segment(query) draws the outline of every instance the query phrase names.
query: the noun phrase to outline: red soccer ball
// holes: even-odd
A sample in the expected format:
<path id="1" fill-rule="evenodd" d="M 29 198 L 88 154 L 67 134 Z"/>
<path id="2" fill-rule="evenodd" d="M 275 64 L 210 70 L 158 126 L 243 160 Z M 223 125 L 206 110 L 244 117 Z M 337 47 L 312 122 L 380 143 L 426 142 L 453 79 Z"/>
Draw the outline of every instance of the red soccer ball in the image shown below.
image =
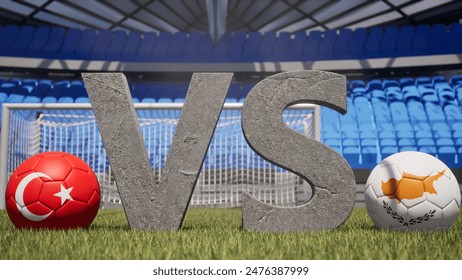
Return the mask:
<path id="1" fill-rule="evenodd" d="M 88 228 L 98 212 L 100 201 L 100 190 L 98 181 L 94 173 L 86 163 L 77 157 L 63 152 L 46 152 L 34 156 L 28 159 L 17 168 L 10 178 L 6 191 L 6 208 L 10 219 L 17 228 L 35 228 L 58 229 Z"/>

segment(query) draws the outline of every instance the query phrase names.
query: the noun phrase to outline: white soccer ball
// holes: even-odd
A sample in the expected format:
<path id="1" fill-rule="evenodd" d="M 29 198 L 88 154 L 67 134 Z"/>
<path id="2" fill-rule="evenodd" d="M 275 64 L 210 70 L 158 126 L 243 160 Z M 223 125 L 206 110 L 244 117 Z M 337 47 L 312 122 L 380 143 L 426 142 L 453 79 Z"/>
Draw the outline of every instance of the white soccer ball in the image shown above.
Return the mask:
<path id="1" fill-rule="evenodd" d="M 366 207 L 369 215 L 378 228 L 398 230 L 447 230 L 456 220 L 460 209 L 461 199 L 461 192 L 455 176 L 445 164 L 436 158 L 428 154 L 408 151 L 395 154 L 386 158 L 373 169 L 366 183 L 365 198 Z"/>

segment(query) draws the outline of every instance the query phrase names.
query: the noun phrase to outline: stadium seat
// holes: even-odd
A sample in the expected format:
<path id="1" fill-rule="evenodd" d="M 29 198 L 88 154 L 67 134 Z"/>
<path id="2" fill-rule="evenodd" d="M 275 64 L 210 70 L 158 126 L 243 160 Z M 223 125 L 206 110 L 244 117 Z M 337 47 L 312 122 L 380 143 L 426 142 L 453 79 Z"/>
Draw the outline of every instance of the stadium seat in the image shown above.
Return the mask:
<path id="1" fill-rule="evenodd" d="M 211 37 L 209 33 L 206 33 L 202 34 L 198 49 L 198 58 L 202 61 L 213 61 L 213 56 L 211 55 L 213 52 L 213 42 Z"/>
<path id="2" fill-rule="evenodd" d="M 182 61 L 183 51 L 184 50 L 187 38 L 187 33 L 185 32 L 177 32 L 172 36 L 171 41 L 169 47 L 167 51 L 167 58 L 171 61 L 179 62 Z"/>
<path id="3" fill-rule="evenodd" d="M 304 46 L 307 39 L 307 35 L 305 31 L 299 31 L 294 34 L 294 38 L 289 42 L 288 53 L 288 57 L 287 55 L 288 60 L 293 60 L 297 61 L 302 59 Z"/>
<path id="4" fill-rule="evenodd" d="M 106 59 L 113 60 L 120 60 L 122 52 L 127 42 L 127 36 L 126 32 L 121 30 L 117 30 L 117 31 L 112 32 L 112 36 L 108 47 L 106 51 Z"/>
<path id="5" fill-rule="evenodd" d="M 376 147 L 365 147 L 361 149 L 362 161 L 362 166 L 371 169 L 375 167 L 377 163 L 378 156 Z"/>
<path id="6" fill-rule="evenodd" d="M 388 57 L 392 57 L 396 56 L 397 50 L 397 45 L 399 34 L 398 28 L 395 26 L 389 26 L 384 29 L 384 31 L 383 38 L 381 42 L 381 56 Z"/>
<path id="7" fill-rule="evenodd" d="M 462 24 L 458 23 L 454 23 L 449 26 L 449 31 L 447 35 L 448 43 L 448 50 L 452 53 L 462 53 Z"/>
<path id="8" fill-rule="evenodd" d="M 157 40 L 152 53 L 152 58 L 157 61 L 165 61 L 167 57 L 167 54 L 170 47 L 171 42 L 173 38 L 172 34 L 169 32 L 160 32 L 158 36 Z"/>
<path id="9" fill-rule="evenodd" d="M 17 56 L 22 56 L 26 54 L 26 51 L 31 43 L 34 36 L 35 31 L 35 27 L 28 25 L 24 25 L 19 28 L 16 38 L 14 42 L 11 46 L 11 54 Z"/>
<path id="10" fill-rule="evenodd" d="M 11 50 L 12 46 L 14 43 L 18 34 L 19 28 L 17 25 L 6 25 L 3 29 L 0 34 L 0 38 L 2 38 L 0 41 L 0 53 L 6 55 L 7 55 L 11 54 Z"/>
<path id="11" fill-rule="evenodd" d="M 356 58 L 361 59 L 365 57 L 365 47 L 368 34 L 367 33 L 367 29 L 363 28 L 358 28 L 353 31 L 353 32 L 349 47 L 350 58 Z"/>
<path id="12" fill-rule="evenodd" d="M 243 50 L 245 43 L 247 39 L 247 33 L 243 31 L 240 31 L 233 34 L 229 47 L 227 57 L 232 61 L 242 61 Z"/>
<path id="13" fill-rule="evenodd" d="M 443 110 L 440 105 L 430 102 L 426 102 L 424 106 L 426 106 L 425 107 L 430 125 L 432 125 L 439 122 L 444 122 L 446 121 L 445 116 Z"/>
<path id="14" fill-rule="evenodd" d="M 337 30 L 333 29 L 331 29 L 324 32 L 318 46 L 318 60 L 321 59 L 334 59 L 334 47 L 337 40 Z"/>
<path id="15" fill-rule="evenodd" d="M 231 33 L 225 33 L 219 40 L 219 41 L 214 44 L 213 55 L 215 61 L 221 61 L 221 62 L 229 60 L 228 55 L 228 51 L 232 40 L 232 36 Z"/>
<path id="16" fill-rule="evenodd" d="M 417 25 L 414 37 L 412 43 L 412 47 L 414 55 L 425 55 L 429 53 L 430 53 L 430 41 L 431 29 L 429 25 L 423 24 L 419 24 L 421 25 Z"/>
<path id="17" fill-rule="evenodd" d="M 360 152 L 359 148 L 355 147 L 347 147 L 343 149 L 343 153 L 342 153 L 344 157 L 348 162 L 352 168 L 360 168 L 362 167 L 360 163 Z"/>
<path id="18" fill-rule="evenodd" d="M 303 53 L 303 59 L 306 60 L 317 60 L 318 56 L 318 50 L 319 44 L 321 40 L 321 32 L 317 30 L 315 30 L 309 32 L 307 39 L 304 46 Z"/>
<path id="19" fill-rule="evenodd" d="M 409 25 L 405 25 L 400 28 L 400 30 L 399 35 L 396 44 L 397 55 L 402 56 L 409 56 L 414 55 L 413 46 L 412 47 L 414 37 L 414 33 L 415 31 L 414 26 Z"/>
<path id="20" fill-rule="evenodd" d="M 409 117 L 410 122 L 415 125 L 428 121 L 424 106 L 421 102 L 417 101 L 412 101 L 407 103 L 407 109 Z"/>
<path id="21" fill-rule="evenodd" d="M 290 32 L 280 32 L 277 37 L 276 41 L 274 45 L 272 54 L 273 56 L 273 60 L 278 61 L 284 61 L 288 59 L 288 51 L 290 44 L 291 40 L 291 36 Z"/>
<path id="22" fill-rule="evenodd" d="M 49 39 L 49 37 L 51 29 L 45 26 L 41 26 L 36 29 L 36 30 L 30 44 L 29 45 L 27 49 L 26 54 L 28 56 L 34 56 L 39 57 L 42 53 L 42 51 Z"/>
<path id="23" fill-rule="evenodd" d="M 384 159 L 398 152 L 398 150 L 397 146 L 384 146 L 381 151 L 381 155 L 382 159 Z"/>
<path id="24" fill-rule="evenodd" d="M 107 59 L 106 52 L 110 45 L 114 45 L 111 42 L 113 34 L 114 33 L 108 30 L 99 30 L 94 44 L 90 51 L 89 52 L 89 57 L 93 58 L 94 59 L 103 60 Z"/>
<path id="25" fill-rule="evenodd" d="M 449 50 L 447 35 L 446 26 L 442 24 L 436 24 L 431 27 L 431 28 L 428 45 L 429 43 L 429 53 L 432 54 L 444 54 L 451 50 Z"/>
<path id="26" fill-rule="evenodd" d="M 82 34 L 76 48 L 75 49 L 75 58 L 84 59 L 90 59 L 90 53 L 97 39 L 97 33 L 95 29 L 85 29 L 82 33 Z M 107 30 L 103 33 L 109 32 Z"/>
<path id="27" fill-rule="evenodd" d="M 381 46 L 383 34 L 383 29 L 380 27 L 372 27 L 369 32 L 369 34 L 366 41 L 365 48 L 365 52 L 366 56 L 372 58 L 381 56 Z"/>
<path id="28" fill-rule="evenodd" d="M 143 39 L 140 41 L 138 50 L 137 55 L 137 59 L 140 60 L 147 60 L 151 59 L 151 56 L 153 52 L 153 50 L 158 40 L 157 35 L 155 32 L 145 32 L 144 35 Z M 137 34 L 133 35 L 134 36 Z M 133 48 L 132 46 L 131 49 Z"/>
<path id="29" fill-rule="evenodd" d="M 458 159 L 456 150 L 454 146 L 443 146 L 438 148 L 438 156 L 439 160 L 440 160 L 451 168 L 461 168 L 462 164 Z"/>
<path id="30" fill-rule="evenodd" d="M 273 49 L 276 42 L 276 32 L 265 32 L 263 35 L 261 43 L 257 51 L 257 57 L 258 61 L 271 61 L 272 59 Z"/>
<path id="31" fill-rule="evenodd" d="M 341 29 L 337 38 L 334 44 L 333 58 L 338 59 L 344 59 L 351 58 L 350 50 L 350 46 L 353 35 L 353 31 L 350 29 Z"/>
<path id="32" fill-rule="evenodd" d="M 201 40 L 202 34 L 201 32 L 192 32 L 188 34 L 190 35 L 186 38 L 185 46 L 188 46 L 183 49 L 183 54 L 182 54 L 184 62 L 185 61 L 195 61 L 197 58 L 199 45 Z"/>
<path id="33" fill-rule="evenodd" d="M 394 125 L 405 122 L 407 123 L 409 122 L 409 118 L 408 114 L 407 109 L 404 103 L 399 101 L 395 101 L 397 102 L 392 102 L 390 105 L 390 112 Z"/>
<path id="34" fill-rule="evenodd" d="M 126 43 L 123 47 L 121 51 L 121 56 L 124 61 L 131 60 L 131 61 L 135 61 L 139 46 L 141 42 L 141 33 L 134 31 L 130 31 L 127 38 Z"/>
<path id="35" fill-rule="evenodd" d="M 64 44 L 65 32 L 64 28 L 60 27 L 52 27 L 49 36 L 49 38 L 45 44 L 42 51 L 43 55 L 47 58 L 55 58 L 59 57 L 59 51 L 62 45 Z"/>
<path id="36" fill-rule="evenodd" d="M 243 51 L 243 60 L 246 61 L 254 61 L 257 56 L 257 51 L 259 46 L 262 39 L 262 36 L 260 32 L 250 32 L 247 40 L 245 43 Z"/>

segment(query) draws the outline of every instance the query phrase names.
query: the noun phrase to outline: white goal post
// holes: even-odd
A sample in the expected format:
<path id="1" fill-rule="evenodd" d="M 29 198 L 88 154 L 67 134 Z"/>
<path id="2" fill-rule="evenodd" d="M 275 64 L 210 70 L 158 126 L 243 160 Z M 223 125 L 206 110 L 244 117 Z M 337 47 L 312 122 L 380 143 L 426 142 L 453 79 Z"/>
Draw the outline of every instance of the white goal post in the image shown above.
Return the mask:
<path id="1" fill-rule="evenodd" d="M 12 173 L 25 159 L 39 153 L 49 151 L 62 151 L 76 155 L 89 164 L 97 176 L 101 187 L 102 207 L 120 206 L 121 203 L 97 125 L 95 121 L 90 103 L 3 103 L 2 108 L 2 119 L 0 153 L 0 209 L 5 209 L 4 196 L 9 177 Z M 189 206 L 226 207 L 240 207 L 242 191 L 246 191 L 260 200 L 270 204 L 282 206 L 294 206 L 302 204 L 311 198 L 311 188 L 296 175 L 273 165 L 258 157 L 248 146 L 242 134 L 241 123 L 242 103 L 225 103 L 213 138 L 208 151 Z M 160 180 L 161 172 L 184 103 L 135 103 L 142 133 L 156 180 Z M 320 107 L 312 104 L 297 104 L 286 109 L 283 114 L 283 119 L 288 126 L 300 133 L 320 141 Z"/>

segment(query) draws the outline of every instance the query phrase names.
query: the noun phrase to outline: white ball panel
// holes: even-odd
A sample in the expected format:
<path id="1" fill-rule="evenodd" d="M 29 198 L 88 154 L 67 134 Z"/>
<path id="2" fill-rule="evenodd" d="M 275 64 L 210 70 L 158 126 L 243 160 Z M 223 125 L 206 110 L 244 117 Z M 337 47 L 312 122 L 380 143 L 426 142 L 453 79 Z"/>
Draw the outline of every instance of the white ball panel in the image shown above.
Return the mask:
<path id="1" fill-rule="evenodd" d="M 398 201 L 394 199 L 390 199 L 387 197 L 381 197 L 377 199 L 377 204 L 376 215 L 383 225 L 382 227 L 385 228 L 396 229 L 402 227 L 407 218 L 407 209 L 402 203 L 398 203 Z M 385 201 L 388 205 L 386 207 L 384 204 Z"/>
<path id="2" fill-rule="evenodd" d="M 450 204 L 443 209 L 441 226 L 445 227 L 447 229 L 454 223 L 458 216 L 460 209 L 459 205 L 457 204 L 455 200 L 453 200 Z"/>
<path id="3" fill-rule="evenodd" d="M 454 178 L 450 179 L 444 176 L 442 176 L 437 180 L 433 182 L 433 187 L 437 193 L 436 194 L 427 192 L 425 194 L 427 200 L 441 208 L 445 207 L 455 198 L 455 193 L 454 189 L 459 189 L 458 184 L 454 184 Z M 436 175 L 437 173 L 436 171 L 431 175 Z"/>
<path id="4" fill-rule="evenodd" d="M 438 228 L 441 225 L 442 209 L 426 201 L 422 203 L 413 207 L 408 210 L 408 216 L 407 221 L 409 229 L 417 229 L 430 230 Z"/>

